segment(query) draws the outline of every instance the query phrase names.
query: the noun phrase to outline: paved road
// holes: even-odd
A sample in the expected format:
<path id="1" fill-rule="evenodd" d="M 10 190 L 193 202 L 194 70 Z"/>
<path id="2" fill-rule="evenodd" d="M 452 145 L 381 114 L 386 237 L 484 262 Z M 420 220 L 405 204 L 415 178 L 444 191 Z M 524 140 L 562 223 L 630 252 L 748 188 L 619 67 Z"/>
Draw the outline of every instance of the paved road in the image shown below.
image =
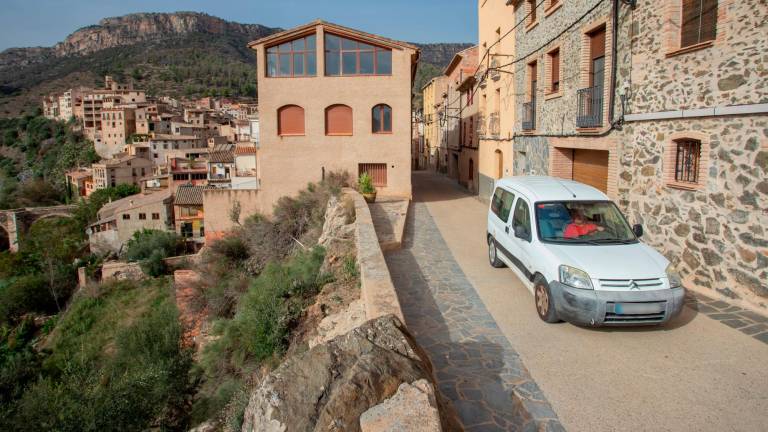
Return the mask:
<path id="1" fill-rule="evenodd" d="M 478 423 L 496 411 L 510 408 L 498 404 L 499 392 L 509 393 L 514 380 L 524 378 L 529 371 L 534 381 L 522 381 L 544 410 L 550 405 L 565 428 L 570 431 L 657 430 L 684 431 L 755 431 L 768 429 L 768 344 L 686 306 L 680 316 L 664 328 L 610 329 L 589 329 L 566 324 L 544 324 L 535 313 L 532 295 L 509 269 L 493 269 L 487 264 L 485 237 L 486 206 L 440 175 L 414 172 L 414 198 L 403 250 L 387 256 L 403 306 L 406 320 L 435 362 L 440 390 L 456 402 L 461 420 L 479 425 L 472 430 L 492 430 L 503 421 Z M 457 381 L 452 374 L 467 372 L 473 363 L 462 356 L 477 351 L 476 369 Z M 460 348 L 453 357 L 438 350 L 442 346 L 449 350 Z M 474 379 L 482 387 L 480 393 L 471 391 Z M 486 386 L 488 377 L 494 377 L 495 386 Z M 481 340 L 467 347 L 460 341 Z M 465 401 L 479 402 L 468 406 Z"/>

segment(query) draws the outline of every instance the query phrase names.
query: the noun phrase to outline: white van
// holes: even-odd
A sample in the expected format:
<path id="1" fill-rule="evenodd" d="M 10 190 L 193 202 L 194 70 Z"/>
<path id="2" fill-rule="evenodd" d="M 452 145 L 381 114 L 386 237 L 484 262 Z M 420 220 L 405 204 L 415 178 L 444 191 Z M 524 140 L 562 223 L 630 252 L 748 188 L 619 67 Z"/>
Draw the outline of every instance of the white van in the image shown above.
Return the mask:
<path id="1" fill-rule="evenodd" d="M 642 235 L 642 225 L 630 226 L 618 208 L 605 194 L 590 186 L 573 181 L 541 176 L 524 176 L 500 179 L 496 183 L 488 213 L 487 232 L 490 264 L 495 267 L 509 266 L 534 294 L 536 309 L 541 319 L 550 323 L 563 320 L 582 325 L 650 325 L 664 323 L 679 313 L 683 305 L 684 289 L 679 276 L 668 260 L 655 250 L 637 239 Z"/>

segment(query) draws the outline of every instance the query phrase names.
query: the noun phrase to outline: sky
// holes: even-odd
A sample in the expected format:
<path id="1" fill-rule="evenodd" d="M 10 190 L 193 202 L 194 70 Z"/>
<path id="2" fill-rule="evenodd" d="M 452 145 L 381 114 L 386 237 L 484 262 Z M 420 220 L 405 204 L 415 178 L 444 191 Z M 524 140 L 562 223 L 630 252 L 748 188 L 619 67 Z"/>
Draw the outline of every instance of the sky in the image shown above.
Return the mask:
<path id="1" fill-rule="evenodd" d="M 411 42 L 477 42 L 477 0 L 228 0 L 2 0 L 3 12 L 0 16 L 0 50 L 12 47 L 52 46 L 79 28 L 97 23 L 102 18 L 138 12 L 159 12 L 192 11 L 203 12 L 231 21 L 260 24 L 272 27 L 290 28 L 319 18 L 332 22 L 388 37 Z"/>

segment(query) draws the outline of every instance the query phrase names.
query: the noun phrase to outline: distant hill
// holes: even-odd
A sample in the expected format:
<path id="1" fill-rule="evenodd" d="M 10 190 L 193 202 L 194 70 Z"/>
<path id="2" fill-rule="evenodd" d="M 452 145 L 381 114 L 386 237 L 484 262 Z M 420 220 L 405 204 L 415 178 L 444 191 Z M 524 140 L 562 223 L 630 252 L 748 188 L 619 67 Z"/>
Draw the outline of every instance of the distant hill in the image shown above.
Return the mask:
<path id="1" fill-rule="evenodd" d="M 99 24 L 79 29 L 53 47 L 11 48 L 0 53 L 0 118 L 35 112 L 43 95 L 80 85 L 93 86 L 102 84 L 104 74 L 111 74 L 122 80 L 133 79 L 137 87 L 145 89 L 151 94 L 160 95 L 199 97 L 205 95 L 256 96 L 255 56 L 246 46 L 248 42 L 282 30 L 257 24 L 242 24 L 195 12 L 141 13 L 102 19 Z M 422 51 L 415 89 L 419 89 L 448 63 L 453 55 L 471 44 L 438 43 L 434 44 L 416 44 Z"/>

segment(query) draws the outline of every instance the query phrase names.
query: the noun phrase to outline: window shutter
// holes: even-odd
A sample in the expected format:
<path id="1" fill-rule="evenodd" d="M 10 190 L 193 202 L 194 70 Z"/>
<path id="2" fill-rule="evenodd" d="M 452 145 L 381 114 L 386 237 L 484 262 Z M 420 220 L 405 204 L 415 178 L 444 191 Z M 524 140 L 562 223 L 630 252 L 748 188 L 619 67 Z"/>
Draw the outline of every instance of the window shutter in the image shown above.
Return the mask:
<path id="1" fill-rule="evenodd" d="M 551 60 L 551 91 L 557 91 L 559 86 L 558 84 L 559 82 L 560 65 L 559 62 L 559 50 L 552 53 Z"/>
<path id="2" fill-rule="evenodd" d="M 681 29 L 681 47 L 686 47 L 710 40 L 714 40 L 716 36 L 717 14 L 717 0 L 683 0 L 683 5 Z"/>
<path id="3" fill-rule="evenodd" d="M 352 111 L 351 107 L 344 105 L 334 105 L 326 108 L 326 134 L 331 135 L 352 135 Z"/>
<path id="4" fill-rule="evenodd" d="M 596 31 L 590 35 L 590 49 L 591 59 L 596 59 L 604 56 L 605 54 L 606 31 L 604 27 L 601 29 Z"/>
<path id="5" fill-rule="evenodd" d="M 278 135 L 302 135 L 305 133 L 304 124 L 304 109 L 295 105 L 290 105 L 279 108 L 278 112 Z"/>

